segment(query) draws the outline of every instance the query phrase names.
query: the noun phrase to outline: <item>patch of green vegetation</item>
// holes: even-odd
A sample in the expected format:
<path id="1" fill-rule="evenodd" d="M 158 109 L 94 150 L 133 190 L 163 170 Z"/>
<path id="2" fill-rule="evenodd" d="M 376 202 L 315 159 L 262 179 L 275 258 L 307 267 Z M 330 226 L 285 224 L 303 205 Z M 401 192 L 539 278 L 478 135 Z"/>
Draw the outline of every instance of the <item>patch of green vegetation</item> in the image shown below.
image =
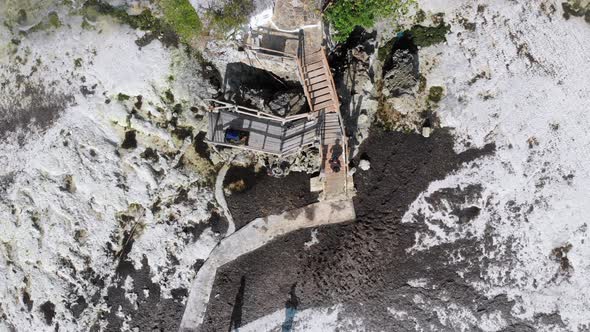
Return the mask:
<path id="1" fill-rule="evenodd" d="M 61 27 L 62 23 L 57 13 L 55 12 L 50 12 L 44 19 L 29 30 L 31 32 L 43 31 L 52 29 L 56 29 L 60 27 Z M 25 16 L 25 21 L 26 19 L 26 12 L 23 11 Z"/>
<path id="2" fill-rule="evenodd" d="M 380 62 L 385 62 L 387 58 L 390 54 L 397 38 L 398 37 L 394 38 L 393 38 L 387 42 L 383 46 L 379 48 L 377 53 L 377 57 Z"/>
<path id="3" fill-rule="evenodd" d="M 130 26 L 134 29 L 156 31 L 161 29 L 161 24 L 160 20 L 153 16 L 152 12 L 146 9 L 138 15 L 129 15 L 123 7 L 116 7 L 104 2 L 100 0 L 88 0 L 83 7 L 83 17 L 91 21 L 96 21 L 99 15 L 103 15 L 110 16 L 118 20 L 122 23 L 128 24 Z"/>
<path id="4" fill-rule="evenodd" d="M 159 39 L 165 46 L 178 46 L 179 39 L 183 42 L 188 43 L 198 36 L 201 30 L 201 24 L 195 11 L 187 0 L 159 0 L 163 8 L 164 15 L 163 19 L 157 17 L 148 9 L 143 10 L 139 15 L 129 15 L 124 7 L 116 7 L 104 2 L 104 0 L 88 0 L 84 5 L 82 11 L 84 18 L 90 22 L 96 21 L 99 16 L 102 15 L 113 17 L 121 23 L 126 24 L 135 29 L 143 30 L 149 32 L 135 42 L 140 47 L 147 45 L 155 39 Z"/>
<path id="5" fill-rule="evenodd" d="M 170 89 L 169 89 L 164 92 L 165 98 L 165 100 L 173 104 L 175 99 L 173 94 Z"/>
<path id="6" fill-rule="evenodd" d="M 192 137 L 193 133 L 193 131 L 191 127 L 187 127 L 177 126 L 176 128 L 171 131 L 172 135 L 179 139 L 180 141 L 184 141 L 187 137 Z"/>
<path id="7" fill-rule="evenodd" d="M 443 87 L 439 86 L 432 86 L 429 90 L 429 92 L 428 99 L 433 102 L 438 103 L 442 99 L 444 91 Z"/>
<path id="8" fill-rule="evenodd" d="M 82 65 L 82 59 L 80 58 L 76 58 L 74 61 L 75 68 L 80 68 Z"/>
<path id="9" fill-rule="evenodd" d="M 93 30 L 96 28 L 91 24 L 90 24 L 88 20 L 85 18 L 83 18 L 81 25 L 82 28 L 86 30 Z"/>
<path id="10" fill-rule="evenodd" d="M 419 80 L 418 93 L 421 93 L 425 91 L 427 83 L 427 81 L 426 77 L 422 74 L 419 75 Z"/>
<path id="11" fill-rule="evenodd" d="M 25 9 L 21 9 L 18 11 L 17 18 L 17 23 L 20 24 L 24 24 L 27 22 L 28 18 L 28 17 L 27 13 Z"/>
<path id="12" fill-rule="evenodd" d="M 57 13 L 55 12 L 51 12 L 48 16 L 48 25 L 54 28 L 59 28 L 62 24 Z"/>
<path id="13" fill-rule="evenodd" d="M 126 101 L 130 99 L 130 96 L 122 93 L 119 93 L 117 96 L 117 100 L 121 102 Z"/>
<path id="14" fill-rule="evenodd" d="M 182 114 L 183 111 L 182 106 L 182 105 L 178 103 L 174 105 L 173 109 L 173 113 L 178 114 Z"/>
<path id="15" fill-rule="evenodd" d="M 562 8 L 564 12 L 564 18 L 568 19 L 572 16 L 581 17 L 587 14 L 587 12 L 590 12 L 590 4 L 586 4 L 581 0 L 570 0 L 562 3 Z"/>
<path id="16" fill-rule="evenodd" d="M 345 41 L 353 30 L 358 26 L 365 28 L 371 28 L 377 19 L 382 18 L 390 18 L 394 19 L 400 15 L 406 14 L 409 8 L 414 2 L 414 0 L 341 0 L 336 2 L 326 10 L 326 18 L 336 30 L 334 37 L 335 41 L 340 42 Z"/>
<path id="17" fill-rule="evenodd" d="M 200 36 L 202 29 L 202 23 L 194 8 L 188 0 L 161 0 L 160 3 L 164 16 L 165 21 L 172 26 L 173 30 L 178 34 L 183 42 L 188 43 L 196 39 Z"/>
<path id="18" fill-rule="evenodd" d="M 426 14 L 424 10 L 420 9 L 416 14 L 415 18 L 416 22 L 416 23 L 420 23 L 424 22 L 426 18 Z"/>
<path id="19" fill-rule="evenodd" d="M 254 11 L 255 7 L 253 0 L 229 0 L 222 8 L 216 9 L 211 9 L 206 12 L 206 17 L 210 24 L 209 28 L 220 34 L 224 35 L 224 36 L 244 25 L 248 22 L 250 14 Z"/>
<path id="20" fill-rule="evenodd" d="M 446 41 L 446 34 L 450 32 L 450 25 L 446 25 L 442 21 L 438 26 L 432 27 L 428 27 L 420 25 L 414 25 L 410 30 L 411 35 L 412 33 L 413 40 L 416 46 L 425 47 L 444 42 Z"/>
<path id="21" fill-rule="evenodd" d="M 424 47 L 429 46 L 446 41 L 446 35 L 450 30 L 450 25 L 445 25 L 441 15 L 437 16 L 438 25 L 433 27 L 428 27 L 419 25 L 415 25 L 409 30 L 407 30 L 388 41 L 377 50 L 377 59 L 381 62 L 386 62 L 390 56 L 397 41 L 401 41 L 408 36 L 411 38 L 410 43 L 410 47 L 414 49 L 417 47 Z M 408 43 L 405 40 L 404 43 Z"/>

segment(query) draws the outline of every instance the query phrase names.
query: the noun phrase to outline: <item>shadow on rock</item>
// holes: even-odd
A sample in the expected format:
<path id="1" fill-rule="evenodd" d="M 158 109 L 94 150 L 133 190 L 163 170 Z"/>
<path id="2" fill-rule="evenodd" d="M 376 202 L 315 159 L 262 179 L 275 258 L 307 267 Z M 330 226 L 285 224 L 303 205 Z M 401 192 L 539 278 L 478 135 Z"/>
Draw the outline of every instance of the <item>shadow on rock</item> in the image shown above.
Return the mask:
<path id="1" fill-rule="evenodd" d="M 347 317 L 360 317 L 368 330 L 391 330 L 393 326 L 404 331 L 409 323 L 395 318 L 386 308 L 393 307 L 423 315 L 418 318 L 438 328 L 444 327 L 433 314 L 428 313 L 411 301 L 413 294 L 424 293 L 427 299 L 442 305 L 445 292 L 453 295 L 452 301 L 458 305 L 473 306 L 473 299 L 485 306 L 488 299 L 469 286 L 468 280 L 479 276 L 478 264 L 468 264 L 470 259 L 476 260 L 479 254 L 473 241 L 469 239 L 435 247 L 423 252 L 413 253 L 406 251 L 415 243 L 415 234 L 424 229 L 423 225 L 401 223 L 401 219 L 411 203 L 434 181 L 442 179 L 465 163 L 494 152 L 494 145 L 489 145 L 480 150 L 470 150 L 460 154 L 454 153 L 452 136 L 444 130 L 439 130 L 428 140 L 417 134 L 408 135 L 396 132 L 387 132 L 373 128 L 369 137 L 362 145 L 359 153 L 372 161 L 369 171 L 360 171 L 355 174 L 356 195 L 355 202 L 357 219 L 354 223 L 321 227 L 316 234 L 318 242 L 310 246 L 311 230 L 302 230 L 291 233 L 222 267 L 218 272 L 213 292 L 220 295 L 209 303 L 203 331 L 216 331 L 229 323 L 231 314 L 225 307 L 235 294 L 237 282 L 243 275 L 249 279 L 249 286 L 244 295 L 242 323 L 246 324 L 286 306 L 274 294 L 290 294 L 292 285 L 297 284 L 298 301 L 297 310 L 319 307 L 329 307 L 342 302 Z M 432 291 L 409 286 L 412 280 L 424 278 L 434 287 Z M 510 317 L 512 302 L 503 300 L 494 304 L 494 310 L 500 310 Z M 461 262 L 452 262 L 449 257 L 460 253 L 466 259 Z M 464 277 L 457 274 L 458 270 L 466 271 Z"/>

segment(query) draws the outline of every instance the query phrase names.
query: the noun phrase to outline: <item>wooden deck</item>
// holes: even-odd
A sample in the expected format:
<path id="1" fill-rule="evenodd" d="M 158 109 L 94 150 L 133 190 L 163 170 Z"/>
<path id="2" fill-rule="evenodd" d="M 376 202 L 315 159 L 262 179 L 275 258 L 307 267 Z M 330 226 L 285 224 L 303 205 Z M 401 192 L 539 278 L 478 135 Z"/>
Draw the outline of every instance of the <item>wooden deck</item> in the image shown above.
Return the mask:
<path id="1" fill-rule="evenodd" d="M 258 116 L 238 113 L 228 109 L 209 113 L 209 129 L 207 135 L 208 142 L 223 146 L 234 147 L 272 154 L 281 156 L 292 154 L 312 145 L 316 142 L 318 132 L 317 127 L 318 123 L 317 119 L 313 119 L 309 120 L 305 118 L 293 120 L 285 123 L 274 119 L 257 117 Z M 247 144 L 243 145 L 237 145 L 225 141 L 225 130 L 230 129 L 245 131 L 249 133 Z"/>

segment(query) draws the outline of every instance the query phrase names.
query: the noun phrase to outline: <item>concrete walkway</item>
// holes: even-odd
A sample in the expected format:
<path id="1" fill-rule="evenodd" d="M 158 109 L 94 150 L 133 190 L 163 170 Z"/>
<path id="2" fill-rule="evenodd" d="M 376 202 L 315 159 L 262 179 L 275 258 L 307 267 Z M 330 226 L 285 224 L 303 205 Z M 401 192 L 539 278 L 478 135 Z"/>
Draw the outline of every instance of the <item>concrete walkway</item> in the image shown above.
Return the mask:
<path id="1" fill-rule="evenodd" d="M 235 223 L 231 214 L 228 208 L 224 193 L 223 184 L 225 177 L 230 166 L 230 163 L 225 163 L 222 167 L 219 172 L 216 179 L 215 188 L 215 197 L 218 204 L 222 209 L 225 216 L 228 222 L 228 227 L 227 231 L 225 235 L 226 237 L 234 233 L 236 228 Z"/>
<path id="2" fill-rule="evenodd" d="M 230 262 L 242 255 L 261 247 L 280 236 L 296 230 L 330 224 L 339 223 L 355 219 L 354 205 L 351 199 L 340 201 L 326 201 L 317 203 L 295 210 L 263 218 L 256 219 L 236 232 L 222 240 L 214 250 L 199 271 L 192 285 L 180 327 L 180 331 L 197 331 L 202 323 L 213 286 L 217 269 L 225 264 Z"/>

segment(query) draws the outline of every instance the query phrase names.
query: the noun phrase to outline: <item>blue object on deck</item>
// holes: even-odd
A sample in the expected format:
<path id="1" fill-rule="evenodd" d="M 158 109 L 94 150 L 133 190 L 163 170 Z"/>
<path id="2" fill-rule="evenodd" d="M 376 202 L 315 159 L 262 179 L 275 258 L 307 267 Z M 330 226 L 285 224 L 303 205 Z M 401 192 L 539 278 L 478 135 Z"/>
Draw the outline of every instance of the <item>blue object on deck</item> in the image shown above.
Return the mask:
<path id="1" fill-rule="evenodd" d="M 240 132 L 235 130 L 229 129 L 227 129 L 225 135 L 225 140 L 228 141 L 239 141 L 240 139 Z"/>
<path id="2" fill-rule="evenodd" d="M 249 133 L 246 131 L 238 130 L 229 128 L 225 132 L 225 142 L 228 143 L 242 145 L 247 145 L 248 141 Z"/>

